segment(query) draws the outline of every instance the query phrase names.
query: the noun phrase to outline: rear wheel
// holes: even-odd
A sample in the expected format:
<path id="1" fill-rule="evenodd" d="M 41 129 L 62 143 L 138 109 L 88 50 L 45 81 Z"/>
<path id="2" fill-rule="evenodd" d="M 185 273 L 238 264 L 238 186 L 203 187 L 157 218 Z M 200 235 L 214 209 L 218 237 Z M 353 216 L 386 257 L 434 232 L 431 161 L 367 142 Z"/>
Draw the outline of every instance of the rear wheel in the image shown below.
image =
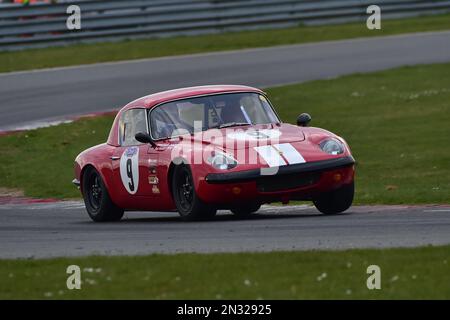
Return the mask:
<path id="1" fill-rule="evenodd" d="M 105 185 L 98 171 L 93 168 L 88 168 L 83 175 L 83 196 L 86 209 L 91 219 L 96 222 L 117 221 L 121 219 L 124 213 L 124 210 L 118 207 L 112 202 Z"/>
<path id="2" fill-rule="evenodd" d="M 354 182 L 350 183 L 352 184 L 345 185 L 338 189 L 320 195 L 320 196 L 313 200 L 314 204 L 319 211 L 325 214 L 335 214 L 340 213 L 348 209 L 351 205 L 353 200 L 354 194 Z"/>
<path id="3" fill-rule="evenodd" d="M 187 220 L 199 220 L 208 219 L 214 217 L 217 210 L 212 206 L 205 203 L 197 196 L 194 185 L 191 171 L 187 165 L 180 165 L 175 167 L 172 179 L 172 192 L 177 209 L 181 217 Z"/>
<path id="4" fill-rule="evenodd" d="M 261 206 L 261 204 L 257 203 L 251 203 L 249 204 L 244 204 L 235 208 L 231 209 L 231 212 L 235 215 L 241 218 L 246 218 L 248 217 L 259 210 Z"/>

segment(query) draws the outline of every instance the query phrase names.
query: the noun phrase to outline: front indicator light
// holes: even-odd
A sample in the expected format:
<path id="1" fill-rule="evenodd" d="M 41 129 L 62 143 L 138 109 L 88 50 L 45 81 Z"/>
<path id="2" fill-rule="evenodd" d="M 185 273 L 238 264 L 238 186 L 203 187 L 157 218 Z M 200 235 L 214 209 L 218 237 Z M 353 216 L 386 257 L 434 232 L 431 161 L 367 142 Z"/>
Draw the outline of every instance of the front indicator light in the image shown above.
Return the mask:
<path id="1" fill-rule="evenodd" d="M 241 193 L 242 189 L 239 187 L 233 187 L 232 189 L 232 193 L 235 195 L 237 195 Z"/>

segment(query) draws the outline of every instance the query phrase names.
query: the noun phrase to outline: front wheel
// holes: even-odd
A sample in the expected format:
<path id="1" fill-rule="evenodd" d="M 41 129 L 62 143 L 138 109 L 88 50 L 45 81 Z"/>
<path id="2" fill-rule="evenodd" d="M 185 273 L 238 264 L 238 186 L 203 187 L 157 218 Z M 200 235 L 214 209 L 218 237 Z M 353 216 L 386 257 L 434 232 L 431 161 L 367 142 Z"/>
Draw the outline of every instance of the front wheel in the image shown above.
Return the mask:
<path id="1" fill-rule="evenodd" d="M 205 203 L 199 198 L 195 190 L 192 174 L 190 168 L 185 165 L 180 165 L 175 167 L 172 179 L 172 193 L 176 207 L 181 217 L 186 220 L 202 220 L 211 218 L 215 215 L 217 210 L 212 206 Z"/>
<path id="2" fill-rule="evenodd" d="M 98 171 L 93 168 L 88 168 L 83 175 L 83 186 L 82 191 L 86 209 L 91 219 L 96 222 L 117 221 L 121 219 L 124 213 L 124 210 L 118 207 L 112 202 L 105 185 Z"/>
<path id="3" fill-rule="evenodd" d="M 348 209 L 351 205 L 353 201 L 354 193 L 354 182 L 350 183 L 352 184 L 345 185 L 335 190 L 322 194 L 313 200 L 315 207 L 321 212 L 325 214 L 335 214 L 340 213 Z"/>

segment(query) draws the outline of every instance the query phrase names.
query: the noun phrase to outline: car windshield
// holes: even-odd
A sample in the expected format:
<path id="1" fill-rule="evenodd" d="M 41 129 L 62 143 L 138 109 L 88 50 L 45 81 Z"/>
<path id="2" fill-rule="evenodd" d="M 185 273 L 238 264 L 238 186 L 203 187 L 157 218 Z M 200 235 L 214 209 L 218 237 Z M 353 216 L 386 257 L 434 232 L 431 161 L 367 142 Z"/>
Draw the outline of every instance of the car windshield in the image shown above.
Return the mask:
<path id="1" fill-rule="evenodd" d="M 263 95 L 256 93 L 229 93 L 225 94 L 221 94 L 184 99 L 166 103 L 159 106 L 149 112 L 149 122 L 153 138 L 160 139 L 177 136 L 183 134 L 207 130 L 213 128 L 220 128 L 260 124 L 278 123 L 279 120 L 268 101 Z"/>

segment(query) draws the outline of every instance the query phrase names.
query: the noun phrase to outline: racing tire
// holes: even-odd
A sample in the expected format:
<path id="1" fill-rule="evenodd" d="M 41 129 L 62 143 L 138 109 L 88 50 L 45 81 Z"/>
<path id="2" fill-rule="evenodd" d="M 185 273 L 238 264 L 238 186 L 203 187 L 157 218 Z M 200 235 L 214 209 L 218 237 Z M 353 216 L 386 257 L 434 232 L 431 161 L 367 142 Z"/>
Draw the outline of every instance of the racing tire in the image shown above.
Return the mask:
<path id="1" fill-rule="evenodd" d="M 352 205 L 354 194 L 354 182 L 350 183 L 352 184 L 345 185 L 333 191 L 322 194 L 313 200 L 315 207 L 321 212 L 328 215 L 341 213 L 347 210 Z"/>
<path id="2" fill-rule="evenodd" d="M 98 171 L 93 168 L 88 168 L 83 175 L 83 197 L 86 209 L 91 219 L 96 222 L 104 222 L 119 221 L 123 216 L 124 210 L 116 206 L 112 201 L 105 185 Z"/>
<path id="3" fill-rule="evenodd" d="M 182 218 L 187 221 L 200 220 L 206 220 L 210 219 L 216 215 L 217 209 L 210 205 L 203 202 L 198 196 L 195 189 L 191 169 L 186 165 L 179 165 L 174 168 L 172 179 L 172 193 L 177 210 Z"/>
<path id="4" fill-rule="evenodd" d="M 259 210 L 261 206 L 261 204 L 257 203 L 251 203 L 249 204 L 243 204 L 242 206 L 236 207 L 231 209 L 231 212 L 235 215 L 240 218 L 247 218 Z"/>

